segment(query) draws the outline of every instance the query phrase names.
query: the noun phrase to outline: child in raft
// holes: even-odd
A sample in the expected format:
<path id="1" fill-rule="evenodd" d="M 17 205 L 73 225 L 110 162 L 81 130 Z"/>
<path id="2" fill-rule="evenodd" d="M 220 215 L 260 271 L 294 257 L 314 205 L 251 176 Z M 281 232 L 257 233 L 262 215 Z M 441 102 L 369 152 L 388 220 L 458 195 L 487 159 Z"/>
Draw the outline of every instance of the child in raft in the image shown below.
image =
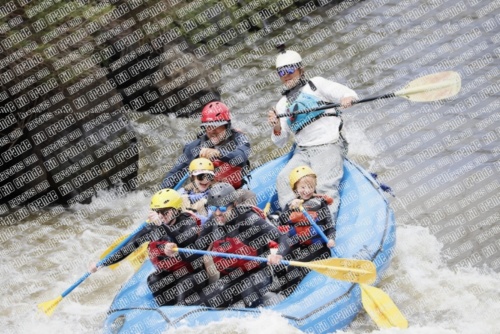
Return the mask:
<path id="1" fill-rule="evenodd" d="M 310 167 L 306 166 L 300 166 L 293 169 L 289 175 L 290 185 L 297 197 L 290 201 L 285 207 L 283 212 L 280 216 L 279 221 L 281 231 L 288 231 L 290 247 L 289 255 L 284 258 L 291 260 L 295 260 L 303 262 L 307 262 L 329 258 L 331 254 L 330 248 L 335 247 L 335 225 L 331 216 L 328 206 L 333 203 L 333 199 L 326 195 L 316 193 L 316 175 Z M 286 281 L 287 290 L 291 289 L 302 280 L 309 271 L 309 269 L 298 267 L 289 267 L 286 275 L 287 283 Z M 301 205 L 315 221 L 318 227 L 322 230 L 329 240 L 326 244 L 300 209 Z M 278 276 L 283 277 L 283 270 L 281 270 L 281 276 L 278 272 Z M 283 284 L 283 278 L 280 278 L 281 284 Z"/>
<path id="2" fill-rule="evenodd" d="M 210 214 L 207 210 L 206 207 L 208 192 L 215 183 L 214 177 L 215 179 L 214 165 L 209 159 L 203 158 L 197 158 L 190 163 L 189 167 L 190 179 L 192 181 L 179 191 L 183 200 L 182 207 L 183 211 L 192 211 L 201 221 L 203 225 L 206 222 Z"/>

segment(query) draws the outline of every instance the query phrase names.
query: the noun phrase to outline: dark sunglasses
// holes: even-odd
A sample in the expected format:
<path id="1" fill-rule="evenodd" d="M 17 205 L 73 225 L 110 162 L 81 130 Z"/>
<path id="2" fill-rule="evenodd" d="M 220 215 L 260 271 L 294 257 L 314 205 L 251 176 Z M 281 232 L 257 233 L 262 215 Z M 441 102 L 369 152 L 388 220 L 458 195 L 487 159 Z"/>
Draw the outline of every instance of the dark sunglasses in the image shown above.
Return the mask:
<path id="1" fill-rule="evenodd" d="M 278 69 L 277 72 L 280 77 L 282 77 L 288 74 L 293 74 L 296 70 L 296 68 L 294 67 L 285 67 Z"/>
<path id="2" fill-rule="evenodd" d="M 203 181 L 201 180 L 206 179 L 210 181 L 214 180 L 214 175 L 206 173 L 207 174 L 201 174 L 195 175 L 195 178 L 200 181 Z"/>
<path id="3" fill-rule="evenodd" d="M 229 205 L 227 206 L 208 206 L 208 207 L 210 211 L 214 212 L 218 209 L 219 211 L 223 213 L 226 212 L 229 206 Z"/>
<path id="4" fill-rule="evenodd" d="M 165 215 L 169 213 L 168 212 L 173 210 L 175 209 L 156 209 L 158 210 L 153 210 L 157 213 L 161 215 Z"/>

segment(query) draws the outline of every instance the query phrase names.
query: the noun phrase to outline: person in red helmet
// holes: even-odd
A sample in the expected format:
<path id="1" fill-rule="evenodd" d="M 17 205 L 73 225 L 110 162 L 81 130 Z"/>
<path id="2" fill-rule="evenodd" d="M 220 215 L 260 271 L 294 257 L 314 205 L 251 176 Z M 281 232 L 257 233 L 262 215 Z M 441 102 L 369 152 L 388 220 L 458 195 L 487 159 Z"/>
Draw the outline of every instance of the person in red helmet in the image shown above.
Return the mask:
<path id="1" fill-rule="evenodd" d="M 204 132 L 195 140 L 185 145 L 183 152 L 172 169 L 167 174 L 162 183 L 162 188 L 173 188 L 188 172 L 188 167 L 192 160 L 199 158 L 205 158 L 211 160 L 215 168 L 215 181 L 220 182 L 226 182 L 232 185 L 236 189 L 240 188 L 244 183 L 244 175 L 248 172 L 249 166 L 248 158 L 250 154 L 250 142 L 245 134 L 232 128 L 231 125 L 231 117 L 229 109 L 225 104 L 219 101 L 211 101 L 202 109 L 201 116 L 201 127 Z"/>

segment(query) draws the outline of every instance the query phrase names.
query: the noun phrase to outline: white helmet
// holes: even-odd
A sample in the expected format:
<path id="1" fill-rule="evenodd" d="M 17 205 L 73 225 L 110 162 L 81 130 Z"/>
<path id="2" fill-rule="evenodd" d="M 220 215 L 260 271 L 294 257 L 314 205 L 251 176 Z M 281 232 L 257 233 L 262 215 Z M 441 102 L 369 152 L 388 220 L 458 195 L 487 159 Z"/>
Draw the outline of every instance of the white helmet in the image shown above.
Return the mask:
<path id="1" fill-rule="evenodd" d="M 302 58 L 301 57 L 298 53 L 292 50 L 287 50 L 283 52 L 282 52 L 277 56 L 276 63 L 276 68 L 278 69 L 284 66 L 292 65 L 296 65 L 297 67 L 301 67 Z"/>

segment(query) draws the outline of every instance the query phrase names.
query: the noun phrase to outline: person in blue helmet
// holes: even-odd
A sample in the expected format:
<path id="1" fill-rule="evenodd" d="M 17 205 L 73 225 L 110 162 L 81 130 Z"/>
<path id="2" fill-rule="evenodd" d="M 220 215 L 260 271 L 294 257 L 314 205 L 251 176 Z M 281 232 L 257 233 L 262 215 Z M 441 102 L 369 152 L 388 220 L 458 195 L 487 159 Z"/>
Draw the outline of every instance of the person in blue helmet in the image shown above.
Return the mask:
<path id="1" fill-rule="evenodd" d="M 203 226 L 198 239 L 195 243 L 197 249 L 208 250 L 225 253 L 242 254 L 252 256 L 269 256 L 270 264 L 277 264 L 288 251 L 287 235 L 281 232 L 250 206 L 246 205 L 240 206 L 236 204 L 240 195 L 229 183 L 217 183 L 210 189 L 207 205 L 214 213 L 207 223 Z M 256 307 L 262 305 L 264 295 L 268 292 L 272 282 L 273 273 L 270 266 L 260 262 L 236 259 L 230 259 L 215 256 L 213 259 L 214 265 L 220 276 L 218 280 L 199 291 L 199 304 L 212 307 L 226 307 L 242 301 L 246 307 Z M 176 243 L 166 244 L 165 253 L 174 257 Z M 275 241 L 278 245 L 277 254 L 270 255 L 269 241 Z"/>

